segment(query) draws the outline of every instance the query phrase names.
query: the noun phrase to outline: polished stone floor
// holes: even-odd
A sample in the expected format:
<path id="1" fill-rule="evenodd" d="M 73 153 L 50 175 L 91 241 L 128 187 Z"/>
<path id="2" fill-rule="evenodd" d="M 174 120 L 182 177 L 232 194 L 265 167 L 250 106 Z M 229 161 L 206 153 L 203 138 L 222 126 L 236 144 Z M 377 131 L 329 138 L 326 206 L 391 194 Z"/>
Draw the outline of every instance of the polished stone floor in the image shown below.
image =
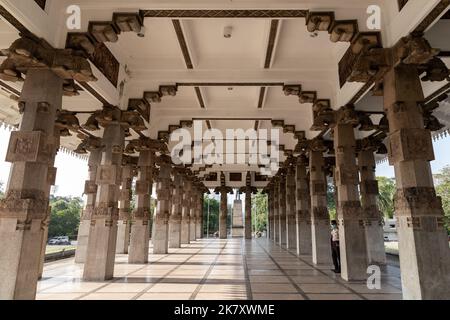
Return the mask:
<path id="1" fill-rule="evenodd" d="M 236 300 L 240 299 L 257 300 L 311 300 L 320 299 L 324 300 L 373 299 L 401 299 L 400 272 L 398 266 L 390 265 L 382 268 L 381 290 L 369 290 L 365 282 L 345 282 L 331 271 L 331 266 L 313 267 L 310 257 L 298 257 L 293 253 L 281 248 L 264 239 L 248 241 L 237 239 L 220 240 L 216 239 L 203 239 L 184 246 L 180 249 L 170 249 L 169 254 L 163 255 L 149 255 L 149 265 L 128 265 L 126 255 L 117 255 L 114 278 L 106 282 L 85 282 L 81 280 L 83 266 L 75 264 L 73 258 L 46 264 L 43 279 L 39 282 L 37 300 L 63 300 L 67 299 L 84 300 L 127 300 L 131 299 L 144 300 Z"/>

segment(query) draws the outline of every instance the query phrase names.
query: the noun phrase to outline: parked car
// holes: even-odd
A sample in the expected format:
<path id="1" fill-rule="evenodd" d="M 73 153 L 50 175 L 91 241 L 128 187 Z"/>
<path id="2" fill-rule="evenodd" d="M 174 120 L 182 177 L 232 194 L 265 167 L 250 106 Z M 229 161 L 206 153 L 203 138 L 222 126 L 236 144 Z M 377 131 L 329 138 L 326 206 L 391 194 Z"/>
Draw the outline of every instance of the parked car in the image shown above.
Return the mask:
<path id="1" fill-rule="evenodd" d="M 48 242 L 49 245 L 69 245 L 71 244 L 68 236 L 58 236 L 60 237 L 55 237 L 50 239 Z"/>

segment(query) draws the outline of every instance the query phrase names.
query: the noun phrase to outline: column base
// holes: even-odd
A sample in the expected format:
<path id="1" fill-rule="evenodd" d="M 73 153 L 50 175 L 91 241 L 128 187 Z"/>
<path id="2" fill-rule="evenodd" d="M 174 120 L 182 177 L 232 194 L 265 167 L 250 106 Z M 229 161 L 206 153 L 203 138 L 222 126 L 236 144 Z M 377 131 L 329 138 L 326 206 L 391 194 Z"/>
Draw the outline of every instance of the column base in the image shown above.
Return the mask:
<path id="1" fill-rule="evenodd" d="M 330 236 L 330 227 L 328 221 L 318 221 L 311 224 L 312 244 L 312 259 L 313 263 L 317 265 L 322 264 L 332 264 L 331 251 Z"/>
<path id="2" fill-rule="evenodd" d="M 312 255 L 312 242 L 311 225 L 312 224 L 307 221 L 300 221 L 297 225 L 297 254 L 298 256 L 303 255 Z"/>
<path id="3" fill-rule="evenodd" d="M 174 220 L 169 222 L 169 248 L 180 248 L 181 246 L 181 221 L 179 220 Z"/>
<path id="4" fill-rule="evenodd" d="M 286 228 L 287 232 L 287 241 L 286 245 L 287 249 L 292 250 L 297 250 L 297 243 L 296 230 L 296 226 L 295 219 L 293 219 L 291 218 L 287 220 L 287 224 Z"/>
<path id="5" fill-rule="evenodd" d="M 41 220 L 32 220 L 30 224 L 23 225 L 19 224 L 17 218 L 2 218 L 0 221 L 0 268 L 0 300 L 34 300 L 36 295 L 41 253 L 41 246 L 43 234 L 41 227 Z"/>
<path id="6" fill-rule="evenodd" d="M 398 221 L 397 232 L 398 230 L 401 274 L 403 299 L 408 300 L 450 300 L 450 251 L 448 247 L 448 237 L 446 232 L 443 228 L 433 231 L 429 230 L 425 230 L 425 218 L 422 218 L 423 229 L 414 229 L 407 217 L 397 217 Z"/>
<path id="7" fill-rule="evenodd" d="M 368 275 L 367 270 L 368 265 L 367 260 L 367 249 L 364 228 L 361 220 L 351 220 L 345 219 L 339 221 L 340 254 L 341 258 L 340 260 L 341 264 L 341 277 L 347 281 L 354 281 L 367 280 Z"/>
<path id="8" fill-rule="evenodd" d="M 117 223 L 118 222 L 104 219 L 100 219 L 96 220 L 92 220 L 90 230 L 85 265 L 84 267 L 83 280 L 88 281 L 103 281 L 112 279 L 114 273 L 115 251 L 117 236 Z"/>
<path id="9" fill-rule="evenodd" d="M 81 220 L 78 231 L 77 244 L 76 252 L 75 257 L 75 263 L 85 263 L 89 236 L 90 229 L 90 225 L 91 221 L 89 220 Z"/>
<path id="10" fill-rule="evenodd" d="M 149 247 L 149 239 L 150 233 L 149 224 L 148 220 L 137 220 L 132 222 L 131 229 L 130 246 L 128 258 L 128 262 L 131 264 L 144 264 L 148 263 Z"/>
<path id="11" fill-rule="evenodd" d="M 382 224 L 378 221 L 371 221 L 365 224 L 365 232 L 367 248 L 368 262 L 371 265 L 386 265 L 386 258 L 384 242 L 384 232 Z"/>
<path id="12" fill-rule="evenodd" d="M 190 225 L 190 230 L 189 235 L 190 237 L 190 241 L 196 241 L 196 226 L 195 222 L 191 222 Z"/>
<path id="13" fill-rule="evenodd" d="M 231 232 L 231 236 L 234 238 L 243 238 L 244 236 L 244 227 L 240 226 L 233 226 Z"/>
<path id="14" fill-rule="evenodd" d="M 130 228 L 131 230 L 130 222 L 127 220 L 119 220 L 118 223 L 117 239 L 116 252 L 118 254 L 128 254 L 129 247 L 130 241 Z"/>
<path id="15" fill-rule="evenodd" d="M 189 244 L 190 242 L 190 225 L 189 221 L 183 220 L 182 219 L 181 226 L 181 244 Z"/>
<path id="16" fill-rule="evenodd" d="M 156 254 L 167 254 L 168 252 L 168 234 L 169 232 L 168 223 L 162 221 L 158 221 L 156 220 L 154 224 L 154 228 L 153 243 L 153 253 Z"/>

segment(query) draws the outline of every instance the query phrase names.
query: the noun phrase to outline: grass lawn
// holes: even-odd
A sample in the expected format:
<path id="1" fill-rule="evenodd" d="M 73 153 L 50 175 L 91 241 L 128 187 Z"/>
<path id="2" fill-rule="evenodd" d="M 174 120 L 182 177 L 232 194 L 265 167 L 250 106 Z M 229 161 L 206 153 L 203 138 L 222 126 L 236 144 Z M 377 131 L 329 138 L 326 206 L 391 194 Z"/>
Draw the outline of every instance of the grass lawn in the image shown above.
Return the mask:
<path id="1" fill-rule="evenodd" d="M 64 250 L 71 250 L 76 248 L 76 246 L 68 245 L 60 245 L 62 246 L 56 245 L 47 245 L 46 250 L 46 254 L 48 254 L 60 252 Z"/>

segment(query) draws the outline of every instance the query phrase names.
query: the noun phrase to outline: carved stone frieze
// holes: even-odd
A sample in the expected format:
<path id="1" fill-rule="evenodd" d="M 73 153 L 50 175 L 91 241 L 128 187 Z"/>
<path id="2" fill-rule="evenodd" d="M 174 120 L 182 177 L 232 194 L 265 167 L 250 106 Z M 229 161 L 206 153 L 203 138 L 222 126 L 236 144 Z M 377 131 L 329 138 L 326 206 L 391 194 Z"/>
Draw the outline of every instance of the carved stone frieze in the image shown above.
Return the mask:
<path id="1" fill-rule="evenodd" d="M 434 154 L 431 135 L 429 131 L 425 129 L 411 128 L 404 128 L 406 129 L 401 129 L 389 135 L 388 151 L 389 157 L 389 163 L 392 165 L 401 161 L 422 160 L 431 161 L 435 159 Z"/>
<path id="2" fill-rule="evenodd" d="M 96 181 L 97 185 L 120 185 L 121 177 L 121 172 L 120 168 L 115 165 L 100 165 L 97 170 L 97 174 Z"/>
<path id="3" fill-rule="evenodd" d="M 50 164 L 54 151 L 54 143 L 49 143 L 49 141 L 54 141 L 53 137 L 49 137 L 44 132 L 38 131 L 15 131 L 12 132 L 6 157 L 6 162 L 35 162 L 45 164 Z"/>
<path id="4" fill-rule="evenodd" d="M 36 68 L 50 69 L 63 79 L 73 79 L 82 82 L 97 81 L 92 72 L 89 62 L 83 57 L 76 55 L 74 51 L 70 49 L 54 49 L 44 40 L 28 34 L 14 41 L 8 50 L 8 58 L 4 61 L 0 67 L 0 78 L 9 81 L 15 81 L 22 80 L 21 73 L 26 73 L 29 69 Z"/>
<path id="5" fill-rule="evenodd" d="M 49 199 L 43 191 L 30 189 L 23 189 L 21 190 L 9 190 L 5 196 L 5 198 L 0 200 L 0 217 L 9 218 L 17 218 L 23 220 L 44 219 L 47 213 L 49 203 Z"/>

